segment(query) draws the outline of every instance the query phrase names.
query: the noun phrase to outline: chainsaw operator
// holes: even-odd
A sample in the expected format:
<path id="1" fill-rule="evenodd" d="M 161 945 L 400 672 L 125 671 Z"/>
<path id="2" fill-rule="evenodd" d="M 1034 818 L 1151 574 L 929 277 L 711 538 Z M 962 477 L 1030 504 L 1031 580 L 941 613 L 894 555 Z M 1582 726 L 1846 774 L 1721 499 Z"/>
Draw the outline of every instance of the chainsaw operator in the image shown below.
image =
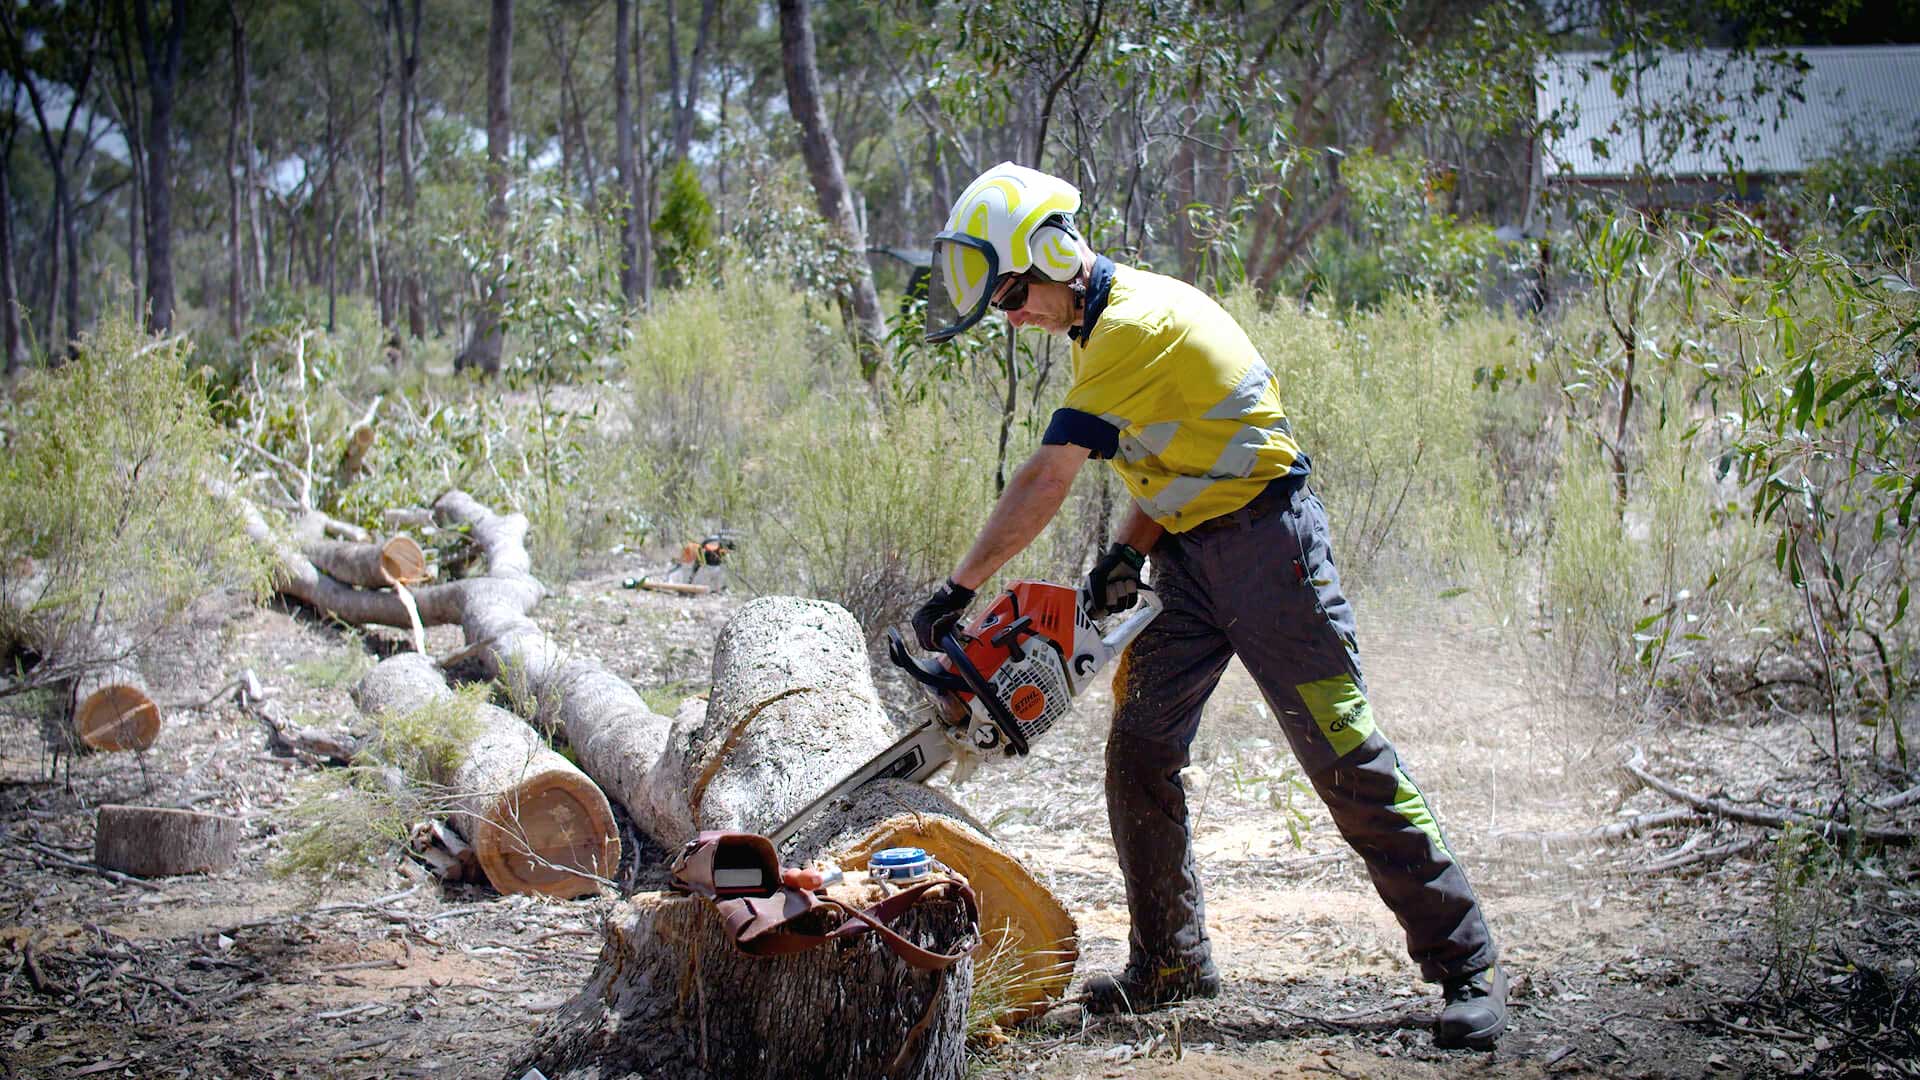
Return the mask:
<path id="1" fill-rule="evenodd" d="M 1114 676 L 1115 707 L 1106 750 L 1106 801 L 1131 917 L 1128 963 L 1121 972 L 1088 980 L 1086 1007 L 1101 1012 L 1144 1009 L 1218 993 L 1181 778 L 1203 708 L 1231 657 L 1239 657 L 1277 717 L 1298 761 L 1405 932 L 1410 953 L 1425 979 L 1442 984 L 1444 1003 L 1433 1029 L 1438 1046 L 1490 1049 L 1506 1025 L 1506 982 L 1482 910 L 1431 809 L 1369 711 L 1351 608 L 1331 558 L 1327 517 L 1308 481 L 1312 468 L 1282 411 L 1277 380 L 1242 329 L 1214 300 L 1184 282 L 1114 263 L 1089 249 L 1072 222 L 1081 198 L 1071 183 L 1005 162 L 980 175 L 962 194 L 934 243 L 927 340 L 946 341 L 997 308 L 1012 323 L 1072 339 L 1073 382 L 1033 455 L 1016 472 L 966 556 L 911 619 L 922 648 L 954 629 L 977 589 L 1033 540 L 1055 515 L 1087 458 L 1106 459 L 1125 483 L 1132 500 L 1112 543 L 1086 579 L 1096 616 L 1133 606 L 1146 558 L 1165 609 L 1124 652 Z"/>

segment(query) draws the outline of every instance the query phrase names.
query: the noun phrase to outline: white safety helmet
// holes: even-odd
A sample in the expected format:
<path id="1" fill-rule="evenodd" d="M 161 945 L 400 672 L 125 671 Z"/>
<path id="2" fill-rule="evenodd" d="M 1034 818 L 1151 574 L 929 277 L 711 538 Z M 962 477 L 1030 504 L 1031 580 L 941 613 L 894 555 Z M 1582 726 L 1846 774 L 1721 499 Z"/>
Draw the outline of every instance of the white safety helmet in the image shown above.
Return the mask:
<path id="1" fill-rule="evenodd" d="M 1009 275 L 1031 272 L 1048 281 L 1071 282 L 1080 271 L 1082 243 L 1070 216 L 1080 208 L 1080 192 L 1069 182 L 1011 162 L 1002 162 L 976 178 L 955 203 L 944 229 L 933 241 L 925 340 L 931 343 L 943 342 L 972 326 L 984 316 L 1001 281 Z"/>

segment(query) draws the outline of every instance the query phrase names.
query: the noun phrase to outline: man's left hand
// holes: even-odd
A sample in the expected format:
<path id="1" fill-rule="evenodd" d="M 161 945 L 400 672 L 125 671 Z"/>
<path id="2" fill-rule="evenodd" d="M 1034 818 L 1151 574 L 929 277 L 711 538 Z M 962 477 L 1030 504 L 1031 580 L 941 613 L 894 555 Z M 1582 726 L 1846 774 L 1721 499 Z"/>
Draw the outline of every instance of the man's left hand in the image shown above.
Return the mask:
<path id="1" fill-rule="evenodd" d="M 952 632 L 966 608 L 975 596 L 975 592 L 949 579 L 913 612 L 911 619 L 917 640 L 923 649 L 936 652 L 940 649 L 939 638 Z"/>

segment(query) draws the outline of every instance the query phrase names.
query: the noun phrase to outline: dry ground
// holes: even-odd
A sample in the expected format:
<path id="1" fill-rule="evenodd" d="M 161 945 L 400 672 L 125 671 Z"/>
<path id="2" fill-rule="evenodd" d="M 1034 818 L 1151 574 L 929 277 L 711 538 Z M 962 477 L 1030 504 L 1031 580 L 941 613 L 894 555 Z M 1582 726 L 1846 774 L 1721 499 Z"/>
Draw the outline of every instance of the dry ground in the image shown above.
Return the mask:
<path id="1" fill-rule="evenodd" d="M 1562 1076 L 1913 1075 L 1920 1062 L 1861 1050 L 1810 1012 L 1795 1021 L 1745 1003 L 1775 961 L 1775 879 L 1768 845 L 1664 874 L 1641 869 L 1676 848 L 1704 851 L 1741 835 L 1728 825 L 1677 828 L 1609 848 L 1541 850 L 1513 833 L 1584 828 L 1667 805 L 1658 795 L 1625 787 L 1614 764 L 1622 737 L 1639 738 L 1659 771 L 1701 791 L 1781 801 L 1818 768 L 1814 722 L 1788 718 L 1736 731 L 1671 726 L 1634 733 L 1527 671 L 1457 608 L 1362 596 L 1362 639 L 1378 712 L 1467 864 L 1515 975 L 1512 1030 L 1495 1054 L 1434 1051 L 1425 1032 L 1436 1000 L 1406 960 L 1398 931 L 1292 766 L 1245 675 L 1234 668 L 1210 709 L 1191 776 L 1211 928 L 1227 988 L 1222 998 L 1137 1018 L 1088 1018 L 1071 1004 L 978 1054 L 978 1077 Z M 81 759 L 67 786 L 43 777 L 37 728 L 15 698 L 0 730 L 0 1076 L 497 1077 L 540 1020 L 584 981 L 596 951 L 594 928 L 611 897 L 570 903 L 502 897 L 475 886 L 444 886 L 410 863 L 374 868 L 362 882 L 318 888 L 269 876 L 305 767 L 266 755 L 261 731 L 223 699 L 196 708 L 244 667 L 256 671 L 305 722 L 344 727 L 355 717 L 346 688 L 396 636 L 345 631 L 301 612 L 228 600 L 203 604 L 153 680 L 168 708 L 162 739 L 142 768 L 125 754 Z M 1080 920 L 1083 975 L 1123 961 L 1127 923 L 1099 790 L 1103 701 L 1091 700 L 1022 761 L 978 778 L 956 795 L 1047 878 Z M 705 686 L 714 636 L 738 601 L 725 595 L 689 599 L 619 588 L 638 562 L 609 566 L 558 589 L 535 616 L 630 679 L 662 709 Z M 184 805 L 242 816 L 248 827 L 240 866 L 216 876 L 141 882 L 90 873 L 93 806 L 113 802 Z M 1820 891 L 1788 891 L 1790 926 L 1851 918 L 1860 964 L 1911 990 L 1920 906 L 1910 864 L 1866 862 L 1870 903 L 1842 908 Z M 1915 780 L 1862 768 L 1861 783 L 1883 791 Z M 458 647 L 457 633 L 440 628 L 428 642 L 440 654 Z M 1810 977 L 1839 987 L 1848 972 L 1816 965 Z"/>

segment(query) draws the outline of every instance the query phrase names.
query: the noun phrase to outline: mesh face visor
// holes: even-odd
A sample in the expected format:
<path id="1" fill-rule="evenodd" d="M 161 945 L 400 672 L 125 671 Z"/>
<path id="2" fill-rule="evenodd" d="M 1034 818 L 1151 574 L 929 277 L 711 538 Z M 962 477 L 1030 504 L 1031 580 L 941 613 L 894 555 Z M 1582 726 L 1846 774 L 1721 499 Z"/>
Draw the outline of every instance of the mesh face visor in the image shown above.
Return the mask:
<path id="1" fill-rule="evenodd" d="M 948 231 L 939 234 L 934 238 L 925 327 L 925 340 L 930 344 L 946 341 L 977 323 L 986 314 L 999 274 L 997 252 L 986 240 L 963 233 Z"/>

